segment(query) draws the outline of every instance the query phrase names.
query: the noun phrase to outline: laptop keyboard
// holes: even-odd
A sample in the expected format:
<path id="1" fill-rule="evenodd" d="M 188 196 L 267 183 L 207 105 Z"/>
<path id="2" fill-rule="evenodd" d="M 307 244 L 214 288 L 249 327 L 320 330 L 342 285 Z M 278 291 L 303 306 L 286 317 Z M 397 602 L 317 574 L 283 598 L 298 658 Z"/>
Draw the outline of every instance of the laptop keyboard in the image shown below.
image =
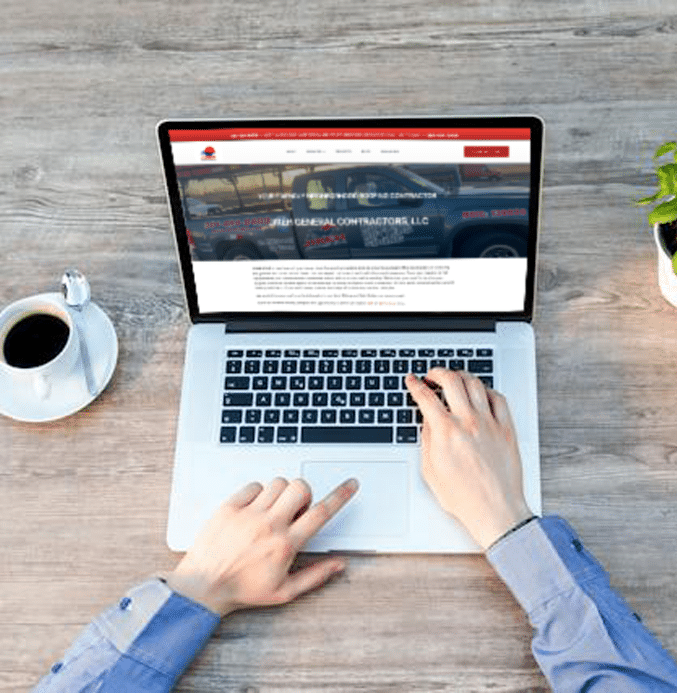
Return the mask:
<path id="1" fill-rule="evenodd" d="M 476 375 L 489 387 L 493 387 L 494 377 L 493 348 L 456 347 L 452 348 L 266 349 L 228 350 L 226 354 L 224 388 L 219 437 L 222 444 L 382 443 L 413 444 L 418 443 L 421 415 L 404 384 L 405 374 L 412 372 L 422 377 L 432 367 L 466 370 Z"/>

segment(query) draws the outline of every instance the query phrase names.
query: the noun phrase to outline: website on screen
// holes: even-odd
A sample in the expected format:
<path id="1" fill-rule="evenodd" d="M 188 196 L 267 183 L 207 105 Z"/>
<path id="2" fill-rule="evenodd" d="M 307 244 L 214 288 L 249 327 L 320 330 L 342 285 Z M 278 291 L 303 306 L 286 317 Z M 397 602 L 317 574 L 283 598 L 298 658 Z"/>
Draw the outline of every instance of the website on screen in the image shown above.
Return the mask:
<path id="1" fill-rule="evenodd" d="M 524 310 L 529 220 L 530 150 L 529 129 L 509 128 L 334 129 L 246 127 L 208 130 L 169 130 L 192 262 L 200 312 L 269 312 L 273 311 L 322 312 L 510 312 Z"/>

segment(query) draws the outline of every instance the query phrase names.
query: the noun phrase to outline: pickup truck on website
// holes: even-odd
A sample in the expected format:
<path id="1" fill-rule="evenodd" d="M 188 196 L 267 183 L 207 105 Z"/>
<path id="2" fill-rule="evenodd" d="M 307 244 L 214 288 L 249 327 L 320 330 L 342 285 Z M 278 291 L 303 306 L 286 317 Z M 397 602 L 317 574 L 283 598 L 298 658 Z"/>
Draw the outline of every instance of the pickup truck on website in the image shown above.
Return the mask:
<path id="1" fill-rule="evenodd" d="M 234 191 L 227 202 L 217 202 L 205 195 L 200 200 L 190 196 L 189 187 L 183 186 L 184 213 L 193 255 L 198 260 L 413 258 L 436 257 L 474 258 L 481 257 L 526 257 L 528 228 L 528 189 L 522 187 L 509 192 L 487 189 L 466 194 L 462 190 L 452 193 L 404 167 L 388 165 L 354 165 L 347 167 L 322 168 L 295 176 L 286 192 L 282 187 L 272 192 L 258 192 L 256 205 L 237 190 L 237 171 L 227 176 Z"/>

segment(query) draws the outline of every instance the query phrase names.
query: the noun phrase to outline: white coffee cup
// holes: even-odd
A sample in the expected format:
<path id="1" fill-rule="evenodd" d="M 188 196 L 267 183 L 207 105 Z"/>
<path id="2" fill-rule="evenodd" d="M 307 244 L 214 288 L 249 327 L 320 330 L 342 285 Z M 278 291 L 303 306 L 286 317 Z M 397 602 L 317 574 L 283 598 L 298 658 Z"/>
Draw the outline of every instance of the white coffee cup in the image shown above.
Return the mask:
<path id="1" fill-rule="evenodd" d="M 62 296 L 55 293 L 41 294 L 18 300 L 0 312 L 0 368 L 9 378 L 14 387 L 30 387 L 38 399 L 45 400 L 51 397 L 54 384 L 70 376 L 74 367 L 79 360 L 79 334 L 71 314 Z M 5 339 L 14 326 L 28 317 L 37 314 L 45 314 L 57 317 L 68 326 L 69 332 L 65 345 L 52 359 L 40 365 L 29 367 L 21 367 L 8 363 L 5 356 Z"/>

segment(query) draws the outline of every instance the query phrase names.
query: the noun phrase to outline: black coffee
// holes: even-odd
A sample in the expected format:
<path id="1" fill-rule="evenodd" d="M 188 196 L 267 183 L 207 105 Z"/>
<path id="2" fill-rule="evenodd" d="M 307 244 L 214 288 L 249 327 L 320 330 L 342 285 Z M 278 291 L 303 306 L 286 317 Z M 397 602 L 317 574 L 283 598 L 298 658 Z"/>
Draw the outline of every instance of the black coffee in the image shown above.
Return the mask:
<path id="1" fill-rule="evenodd" d="M 28 316 L 18 322 L 10 329 L 5 338 L 3 350 L 4 358 L 9 365 L 19 368 L 31 368 L 43 365 L 56 357 L 63 349 L 67 342 L 70 330 L 68 325 L 58 317 L 44 313 L 37 313 Z"/>

